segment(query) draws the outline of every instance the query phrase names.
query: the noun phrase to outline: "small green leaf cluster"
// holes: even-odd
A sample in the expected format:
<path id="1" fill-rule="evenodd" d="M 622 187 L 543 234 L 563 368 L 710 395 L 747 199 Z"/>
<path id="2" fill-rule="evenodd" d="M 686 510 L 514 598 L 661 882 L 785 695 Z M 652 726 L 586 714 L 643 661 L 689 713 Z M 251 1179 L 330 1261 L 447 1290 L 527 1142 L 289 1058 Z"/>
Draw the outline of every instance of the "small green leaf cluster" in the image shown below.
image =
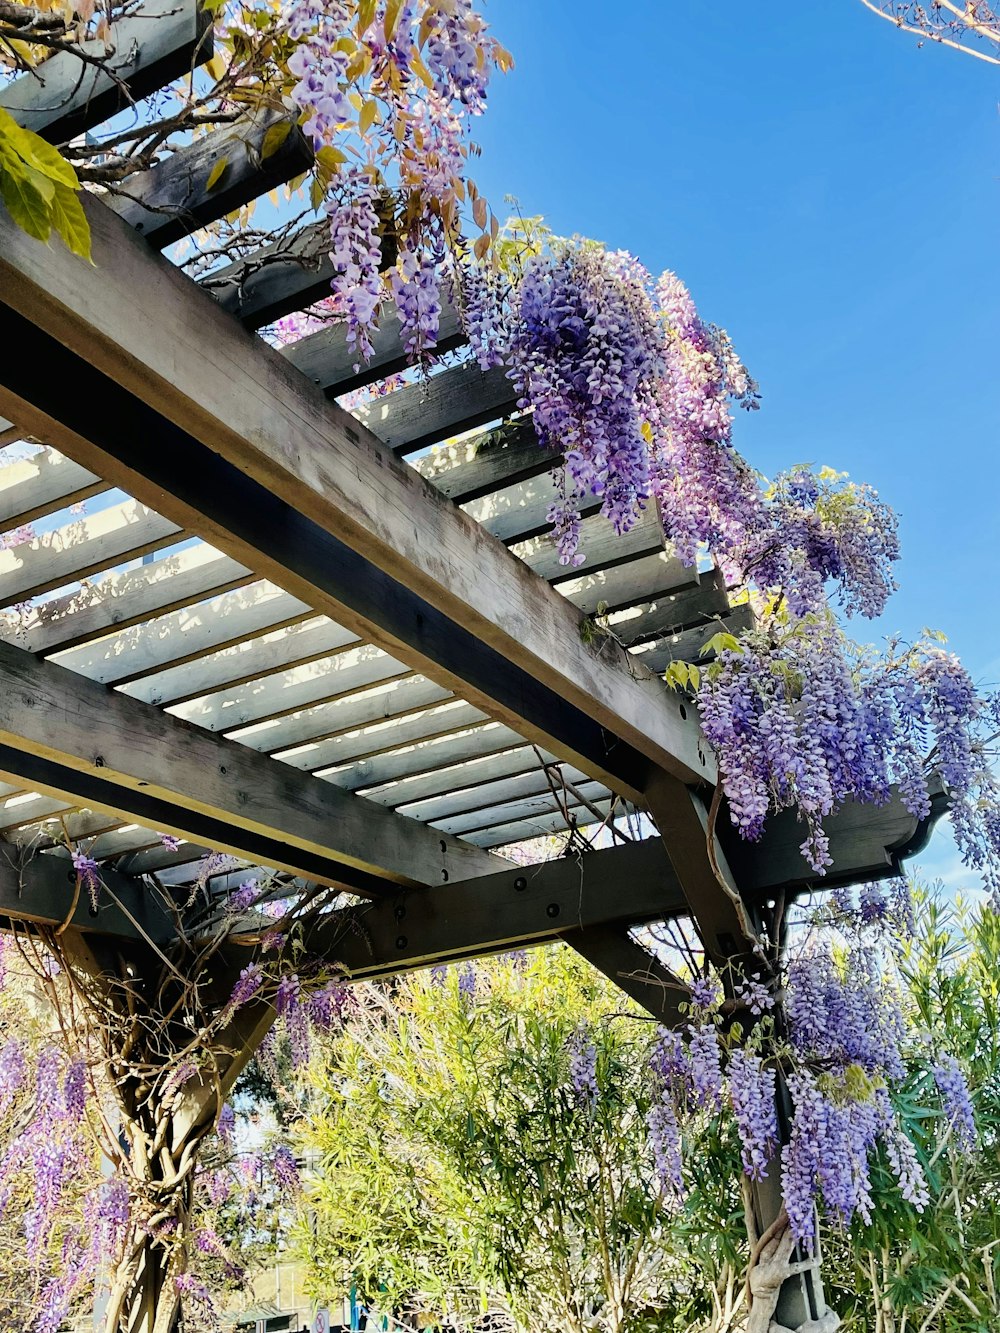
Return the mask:
<path id="1" fill-rule="evenodd" d="M 13 221 L 30 235 L 43 242 L 48 242 L 54 230 L 71 252 L 89 260 L 91 252 L 90 228 L 79 197 L 80 184 L 73 166 L 51 145 L 35 133 L 21 126 L 0 106 L 0 195 Z"/>

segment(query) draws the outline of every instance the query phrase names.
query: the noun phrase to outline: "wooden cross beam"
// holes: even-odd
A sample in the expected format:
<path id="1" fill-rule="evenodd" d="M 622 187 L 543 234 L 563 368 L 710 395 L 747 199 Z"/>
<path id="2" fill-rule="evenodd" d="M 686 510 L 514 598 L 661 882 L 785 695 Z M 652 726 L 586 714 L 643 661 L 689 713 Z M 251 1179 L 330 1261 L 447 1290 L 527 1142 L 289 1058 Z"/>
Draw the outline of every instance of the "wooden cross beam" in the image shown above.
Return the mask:
<path id="1" fill-rule="evenodd" d="M 257 860 L 322 883 L 343 884 L 366 896 L 382 896 L 398 886 L 435 884 L 492 873 L 502 861 L 472 845 L 266 757 L 238 743 L 185 722 L 9 644 L 0 644 L 0 771 L 38 791 L 112 813 L 246 859 Z"/>
<path id="2" fill-rule="evenodd" d="M 110 45 L 114 52 L 104 68 L 85 64 L 70 52 L 60 52 L 0 89 L 0 103 L 20 124 L 54 143 L 65 143 L 211 58 L 213 47 L 212 17 L 194 0 L 148 0 L 112 26 L 107 40 L 92 40 L 82 43 L 81 51 L 103 61 Z"/>
<path id="3" fill-rule="evenodd" d="M 122 185 L 122 193 L 109 197 L 109 207 L 160 249 L 246 204 L 268 190 L 312 168 L 313 149 L 298 126 L 296 115 L 286 111 L 265 110 L 203 137 L 174 152 L 156 166 L 128 177 Z"/>
<path id="4" fill-rule="evenodd" d="M 154 253 L 98 200 L 86 197 L 96 264 L 88 267 L 59 248 L 40 246 L 0 214 L 0 320 L 6 350 L 0 369 L 0 410 L 104 478 L 290 592 L 632 800 L 642 802 L 650 766 L 664 768 L 685 781 L 714 780 L 714 764 L 694 716 L 612 642 L 583 643 L 580 613 L 323 395 L 280 357 L 245 332 L 186 277 Z"/>

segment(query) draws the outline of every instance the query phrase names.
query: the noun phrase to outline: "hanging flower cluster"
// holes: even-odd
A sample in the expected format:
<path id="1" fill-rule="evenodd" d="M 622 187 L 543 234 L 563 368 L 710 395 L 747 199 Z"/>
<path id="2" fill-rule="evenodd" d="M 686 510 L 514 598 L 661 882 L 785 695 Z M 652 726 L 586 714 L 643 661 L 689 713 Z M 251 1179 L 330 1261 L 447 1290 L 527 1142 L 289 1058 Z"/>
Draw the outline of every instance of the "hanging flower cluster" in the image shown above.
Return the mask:
<path id="1" fill-rule="evenodd" d="M 288 12 L 290 94 L 318 153 L 314 206 L 323 204 L 330 219 L 334 306 L 346 319 L 348 339 L 362 359 L 370 356 L 379 300 L 389 291 L 394 296 L 408 354 L 422 364 L 437 342 L 441 303 L 439 286 L 447 253 L 464 248 L 460 209 L 467 200 L 481 234 L 474 249 L 484 255 L 498 229 L 468 173 L 468 158 L 476 149 L 469 136 L 469 121 L 484 111 L 491 72 L 511 66 L 509 54 L 489 35 L 485 22 L 469 0 L 293 0 Z M 381 236 L 387 226 L 399 239 L 398 261 L 383 286 Z"/>
<path id="2" fill-rule="evenodd" d="M 661 1032 L 649 1065 L 656 1096 L 646 1120 L 652 1155 L 667 1201 L 679 1208 L 685 1199 L 683 1137 L 697 1118 L 729 1111 L 738 1131 L 743 1168 L 748 1179 L 760 1180 L 780 1163 L 783 1199 L 793 1237 L 809 1252 L 815 1248 L 818 1207 L 833 1224 L 846 1226 L 856 1217 L 871 1220 L 873 1204 L 872 1166 L 880 1154 L 895 1178 L 901 1197 L 920 1212 L 929 1202 L 929 1188 L 916 1146 L 901 1124 L 896 1098 L 915 1065 L 925 1066 L 937 1095 L 936 1115 L 955 1154 L 969 1154 L 976 1146 L 976 1127 L 970 1092 L 961 1066 L 951 1053 L 931 1054 L 906 1014 L 894 967 L 895 950 L 913 915 L 906 883 L 898 880 L 889 886 L 865 885 L 856 894 L 840 889 L 826 908 L 807 919 L 800 944 L 782 971 L 779 1006 L 770 989 L 755 979 L 733 978 L 729 999 L 703 979 L 693 985 L 684 1029 Z M 778 1073 L 782 1074 L 792 1115 L 784 1137 L 779 1126 Z M 723 1022 L 735 1005 L 755 1015 L 749 1026 Z"/>
<path id="3" fill-rule="evenodd" d="M 634 258 L 587 241 L 554 239 L 533 219 L 504 233 L 492 265 L 465 264 L 461 270 L 462 309 L 468 337 L 481 366 L 504 363 L 540 442 L 561 454 L 549 518 L 562 563 L 580 565 L 581 512 L 595 506 L 622 533 L 655 501 L 672 549 L 687 564 L 708 553 L 754 613 L 754 628 L 739 635 L 717 634 L 710 645 L 718 659 L 705 670 L 680 662 L 666 672 L 669 683 L 693 692 L 717 759 L 732 820 L 744 837 L 757 839 L 771 811 L 795 807 L 805 824 L 804 857 L 818 875 L 831 863 L 823 821 L 850 799 L 882 805 L 896 783 L 908 809 L 919 819 L 930 814 L 928 775 L 933 770 L 947 786 L 956 836 L 966 863 L 981 873 L 1000 901 L 1000 796 L 987 749 L 1000 702 L 979 696 L 958 660 L 928 638 L 906 652 L 864 653 L 843 633 L 834 612 L 871 618 L 881 615 L 894 588 L 899 548 L 896 516 L 873 489 L 829 468 L 795 467 L 769 482 L 753 471 L 732 446 L 733 406 L 757 407 L 757 389 L 725 331 L 702 321 L 686 288 L 670 271 L 655 280 Z"/>

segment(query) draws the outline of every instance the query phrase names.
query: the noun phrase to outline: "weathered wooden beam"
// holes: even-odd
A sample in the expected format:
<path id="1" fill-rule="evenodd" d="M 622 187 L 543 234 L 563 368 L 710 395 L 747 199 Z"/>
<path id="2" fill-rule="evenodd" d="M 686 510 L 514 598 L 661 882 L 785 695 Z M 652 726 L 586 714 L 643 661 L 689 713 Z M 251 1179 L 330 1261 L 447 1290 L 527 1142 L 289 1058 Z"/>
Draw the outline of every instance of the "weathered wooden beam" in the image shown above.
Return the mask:
<path id="1" fill-rule="evenodd" d="M 227 214 L 311 168 L 314 154 L 294 115 L 284 110 L 267 109 L 213 132 L 172 153 L 156 166 L 128 177 L 117 192 L 107 198 L 109 207 L 160 249 Z M 221 174 L 208 184 L 222 163 Z"/>
<path id="2" fill-rule="evenodd" d="M 379 894 L 392 884 L 438 883 L 444 873 L 468 878 L 494 869 L 493 859 L 449 837 L 191 725 L 4 643 L 0 648 L 0 773 L 16 776 L 42 794 L 75 800 L 93 809 L 108 810 L 132 821 L 323 882 L 355 884 L 359 892 Z"/>
<path id="3" fill-rule="evenodd" d="M 822 822 L 829 837 L 833 864 L 824 876 L 814 874 L 800 851 L 807 830 L 792 810 L 769 816 L 762 841 L 752 844 L 739 837 L 726 812 L 721 813 L 717 830 L 731 869 L 745 897 L 752 902 L 772 896 L 778 889 L 790 895 L 806 890 L 825 891 L 841 886 L 878 880 L 903 873 L 903 862 L 922 851 L 938 819 L 947 812 L 948 799 L 940 785 L 933 786 L 931 796 L 931 815 L 923 821 L 909 813 L 895 788 L 888 804 L 880 807 L 850 801 Z"/>
<path id="4" fill-rule="evenodd" d="M 361 359 L 356 348 L 348 345 L 343 320 L 282 348 L 282 354 L 305 375 L 332 396 L 338 396 L 406 369 L 408 364 L 402 341 L 398 316 L 393 306 L 387 305 L 380 316 L 378 328 L 372 336 L 373 355 L 366 361 Z M 445 302 L 441 312 L 437 351 L 443 353 L 454 349 L 466 340 L 460 319 L 453 306 Z"/>
<path id="5" fill-rule="evenodd" d="M 200 278 L 200 285 L 214 297 L 220 306 L 250 329 L 258 329 L 296 312 L 301 311 L 330 296 L 334 268 L 329 256 L 331 241 L 329 222 L 324 219 L 288 232 L 269 244 Z M 386 217 L 383 222 L 385 229 L 381 243 L 381 268 L 385 269 L 396 262 L 396 240 Z"/>
<path id="6" fill-rule="evenodd" d="M 81 51 L 101 61 L 111 49 L 105 69 L 84 63 L 72 53 L 62 51 L 0 89 L 0 104 L 22 125 L 54 143 L 67 142 L 208 60 L 213 51 L 211 18 L 195 0 L 149 0 L 112 25 L 107 40 L 91 40 L 81 44 Z"/>
<path id="7" fill-rule="evenodd" d="M 483 372 L 475 362 L 466 362 L 404 386 L 354 409 L 354 417 L 395 453 L 404 455 L 481 424 L 500 418 L 516 408 L 517 395 L 503 368 L 496 368 Z"/>
<path id="8" fill-rule="evenodd" d="M 77 890 L 77 877 L 67 854 L 52 852 L 35 854 L 10 846 L 0 846 L 0 929 L 8 929 L 20 922 L 38 924 L 56 928 L 64 926 L 124 942 L 137 943 L 147 938 L 161 944 L 169 940 L 173 932 L 173 922 L 153 887 L 104 869 L 95 915 L 87 889 Z"/>
<path id="9" fill-rule="evenodd" d="M 220 307 L 237 318 L 249 329 L 257 329 L 304 309 L 330 295 L 334 270 L 330 257 L 330 228 L 326 220 L 320 220 L 291 233 L 243 258 L 210 273 L 200 280 L 200 285 L 215 298 Z"/>
<path id="10" fill-rule="evenodd" d="M 162 511 L 249 567 L 519 731 L 632 798 L 640 799 L 649 762 L 692 780 L 715 773 L 695 717 L 684 718 L 661 684 L 626 662 L 614 645 L 591 649 L 581 642 L 579 613 L 510 559 L 504 548 L 379 445 L 359 424 L 342 414 L 278 355 L 249 337 L 185 276 L 154 254 L 100 202 L 86 198 L 96 266 L 85 266 L 55 247 L 39 246 L 0 215 L 0 325 L 8 350 L 0 367 L 0 408 L 100 475 Z M 129 296 L 144 291 L 142 310 Z"/>
<path id="11" fill-rule="evenodd" d="M 664 852 L 655 839 L 504 871 L 471 881 L 442 884 L 433 889 L 406 893 L 383 903 L 335 912 L 318 920 L 307 937 L 306 946 L 344 964 L 352 981 L 391 976 L 421 967 L 543 943 L 562 937 L 574 944 L 609 921 L 631 924 L 663 919 L 684 910 L 684 901 Z"/>
<path id="12" fill-rule="evenodd" d="M 756 939 L 749 904 L 745 903 L 720 843 L 717 830 L 712 831 L 716 865 L 714 867 L 708 854 L 709 814 L 699 794 L 665 772 L 653 774 L 646 792 L 646 805 L 660 833 L 707 954 L 716 964 L 723 965 L 748 954 Z"/>
<path id="13" fill-rule="evenodd" d="M 679 1023 L 685 1018 L 679 1006 L 686 996 L 687 990 L 664 964 L 629 935 L 629 925 L 639 922 L 593 923 L 580 930 L 567 933 L 561 938 L 660 1022 L 667 1026 Z"/>

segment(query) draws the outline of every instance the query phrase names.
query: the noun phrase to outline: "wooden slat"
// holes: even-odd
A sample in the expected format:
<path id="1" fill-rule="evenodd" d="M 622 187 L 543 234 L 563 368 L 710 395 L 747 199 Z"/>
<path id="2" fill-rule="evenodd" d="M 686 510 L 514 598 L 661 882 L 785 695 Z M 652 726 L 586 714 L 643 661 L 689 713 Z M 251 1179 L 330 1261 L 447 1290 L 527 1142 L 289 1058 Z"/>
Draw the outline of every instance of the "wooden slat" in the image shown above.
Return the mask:
<path id="1" fill-rule="evenodd" d="M 473 876 L 496 868 L 490 859 L 455 841 L 239 745 L 3 643 L 0 653 L 0 779 L 24 778 L 43 796 L 77 800 L 95 810 L 106 809 L 131 821 L 212 845 L 237 856 L 262 861 L 321 882 L 356 884 L 360 891 L 378 895 L 380 885 L 440 883 L 442 868 Z"/>
<path id="2" fill-rule="evenodd" d="M 552 812 L 558 808 L 558 804 L 551 795 L 536 795 L 517 800 L 507 801 L 492 807 L 483 808 L 436 821 L 430 826 L 456 836 L 500 826 L 506 823 L 520 822 Z M 577 785 L 580 795 L 595 804 L 608 798 L 609 793 L 602 784 L 591 781 Z M 567 805 L 572 807 L 574 798 L 567 796 Z"/>
<path id="3" fill-rule="evenodd" d="M 3 837 L 12 843 L 37 849 L 53 846 L 64 846 L 67 832 L 71 839 L 79 840 L 92 838 L 119 826 L 121 821 L 113 815 L 66 806 L 61 815 L 53 814 L 37 822 L 4 829 Z"/>
<path id="4" fill-rule="evenodd" d="M 350 632 L 324 618 L 313 618 L 294 623 L 161 672 L 125 686 L 125 691 L 133 696 L 160 705 L 179 703 L 202 696 L 223 687 L 234 687 L 295 665 L 311 662 L 356 644 L 358 639 Z"/>
<path id="5" fill-rule="evenodd" d="M 526 841 L 540 836 L 564 834 L 567 830 L 565 818 L 560 811 L 532 815 L 500 825 L 463 834 L 463 840 L 485 848 L 502 848 L 511 844 Z M 600 821 L 586 806 L 570 804 L 570 815 L 576 817 L 576 827 L 583 829 Z M 601 820 L 608 815 L 611 807 L 611 800 L 594 800 L 593 805 L 601 812 Z"/>
<path id="6" fill-rule="evenodd" d="M 34 793 L 26 798 L 22 796 L 15 797 L 11 800 L 5 800 L 0 807 L 0 832 L 6 832 L 16 827 L 34 824 L 39 820 L 70 811 L 75 808 L 71 802 L 40 794 Z"/>
<path id="7" fill-rule="evenodd" d="M 370 724 L 358 726 L 300 744 L 293 749 L 281 750 L 279 756 L 284 762 L 325 775 L 326 770 L 358 758 L 396 749 L 400 745 L 455 733 L 487 720 L 486 715 L 468 703 L 450 698 L 441 703 L 436 695 L 437 688 L 421 678 L 410 678 L 395 685 L 396 692 L 388 705 L 402 710 L 385 721 L 384 704 L 376 698 L 361 696 L 330 705 L 326 718 L 328 723 L 348 717 L 355 719 L 362 710 L 370 716 Z M 426 708 L 429 703 L 438 703 L 437 707 Z"/>
<path id="8" fill-rule="evenodd" d="M 353 416 L 395 453 L 406 454 L 480 424 L 500 418 L 516 407 L 516 393 L 504 371 L 498 368 L 483 373 L 476 362 L 466 362 L 405 386 L 353 409 Z"/>
<path id="9" fill-rule="evenodd" d="M 0 216 L 0 330 L 14 351 L 0 360 L 0 410 L 139 499 L 155 500 L 159 509 L 311 605 L 424 672 L 544 747 L 640 800 L 648 760 L 692 780 L 715 773 L 695 718 L 684 719 L 659 682 L 640 677 L 615 650 L 596 653 L 581 642 L 579 614 L 565 601 L 511 562 L 504 549 L 413 472 L 397 465 L 366 431 L 331 405 L 281 358 L 242 331 L 181 273 L 153 253 L 115 216 L 87 197 L 96 268 L 80 265 L 55 247 L 39 247 Z M 66 391 L 55 397 L 49 391 L 54 374 Z M 145 292 L 143 312 L 127 295 Z"/>
<path id="10" fill-rule="evenodd" d="M 456 792 L 468 792 L 472 788 L 531 773 L 537 774 L 543 763 L 555 762 L 552 755 L 537 751 L 532 747 L 523 747 L 483 756 L 453 767 L 422 773 L 382 786 L 364 790 L 364 797 L 392 808 L 407 807 L 403 813 L 414 814 L 410 807 L 415 802 L 444 797 Z M 462 799 L 473 799 L 471 793 Z"/>
<path id="11" fill-rule="evenodd" d="M 398 315 L 393 305 L 386 305 L 379 318 L 379 327 L 372 337 L 373 352 L 368 361 L 360 361 L 357 349 L 347 344 L 345 325 L 340 321 L 283 348 L 281 353 L 305 375 L 325 391 L 338 396 L 406 369 L 408 362 L 402 343 Z M 460 345 L 465 337 L 459 316 L 449 303 L 443 302 L 436 350 L 441 354 Z M 394 412 L 392 419 L 395 430 L 397 418 Z"/>
<path id="12" fill-rule="evenodd" d="M 700 630 L 711 620 L 714 626 L 712 633 L 720 627 L 714 618 L 725 616 L 729 611 L 729 601 L 724 579 L 719 571 L 713 571 L 697 587 L 659 597 L 652 601 L 622 610 L 609 616 L 606 624 L 620 642 L 631 645 L 668 637 L 681 643 L 680 633 L 687 629 Z"/>
<path id="13" fill-rule="evenodd" d="M 547 514 L 557 495 L 550 477 L 544 476 L 520 481 L 462 505 L 463 509 L 487 530 L 504 542 L 517 542 L 551 529 Z M 581 511 L 584 515 L 595 513 L 600 509 L 600 499 L 591 496 L 584 504 Z"/>
<path id="14" fill-rule="evenodd" d="M 97 583 L 87 584 L 71 593 L 36 605 L 14 629 L 5 629 L 0 622 L 0 636 L 34 652 L 49 653 L 94 640 L 116 627 L 125 627 L 162 612 L 197 601 L 213 593 L 245 584 L 252 578 L 251 571 L 202 542 L 128 571 L 109 573 Z"/>
<path id="15" fill-rule="evenodd" d="M 324 777 L 347 790 L 361 790 L 368 793 L 370 789 L 418 775 L 430 776 L 439 771 L 520 745 L 523 739 L 509 728 L 496 723 L 488 723 L 471 730 L 419 742 L 366 758 L 338 770 L 324 772 Z"/>
<path id="16" fill-rule="evenodd" d="M 664 549 L 664 539 L 657 515 L 650 507 L 627 533 L 617 534 L 609 521 L 598 514 L 583 519 L 580 532 L 580 549 L 585 557 L 585 565 L 575 568 L 561 563 L 556 547 L 548 535 L 535 537 L 511 546 L 511 551 L 533 571 L 558 586 L 560 581 L 568 579 L 578 580 L 582 573 L 600 570 L 631 560 L 639 556 L 657 553 Z"/>
<path id="17" fill-rule="evenodd" d="M 408 676 L 344 698 L 318 705 L 287 717 L 268 720 L 231 733 L 234 738 L 257 749 L 274 754 L 298 767 L 309 768 L 312 764 L 300 753 L 301 747 L 308 746 L 310 755 L 316 754 L 316 744 L 346 732 L 351 733 L 374 724 L 382 744 L 373 743 L 372 749 L 395 748 L 395 743 L 388 733 L 388 724 L 402 725 L 397 719 L 453 699 L 449 691 L 422 676 Z M 474 710 L 476 722 L 486 718 L 479 710 Z M 332 760 L 316 766 L 327 766 Z"/>
<path id="18" fill-rule="evenodd" d="M 409 804 L 402 808 L 402 813 L 425 822 L 438 823 L 444 819 L 467 813 L 501 810 L 527 797 L 551 793 L 551 786 L 545 771 L 537 760 L 517 775 L 504 777 L 466 788 L 450 791 Z M 586 775 L 568 767 L 553 770 L 551 777 L 557 789 L 561 787 L 561 775 L 580 790 L 587 782 Z"/>
<path id="19" fill-rule="evenodd" d="M 707 624 L 660 638 L 653 644 L 641 645 L 633 651 L 633 655 L 651 670 L 659 673 L 665 670 L 671 661 L 704 661 L 709 659 L 702 656 L 702 650 L 710 638 L 721 630 L 736 634 L 753 626 L 753 616 L 747 606 L 741 605 L 716 620 L 711 620 Z"/>
<path id="20" fill-rule="evenodd" d="M 169 707 L 172 714 L 209 730 L 231 732 L 261 721 L 296 712 L 307 706 L 352 694 L 374 684 L 408 673 L 410 668 L 371 645 L 362 645 L 232 688 Z"/>
<path id="21" fill-rule="evenodd" d="M 94 642 L 54 655 L 54 661 L 102 683 L 124 683 L 157 673 L 170 664 L 182 662 L 309 615 L 309 608 L 271 584 L 263 582 L 240 588 L 212 600 L 174 611 Z M 151 701 L 160 702 L 163 696 L 155 695 Z"/>
<path id="22" fill-rule="evenodd" d="M 684 565 L 666 551 L 661 550 L 619 565 L 562 581 L 556 585 L 560 593 L 586 614 L 595 614 L 602 605 L 605 611 L 613 612 L 646 600 L 700 586 L 697 569 Z"/>
<path id="23" fill-rule="evenodd" d="M 83 42 L 82 51 L 103 60 L 110 44 L 116 54 L 107 63 L 110 74 L 95 66 L 86 65 L 69 52 L 58 52 L 36 69 L 21 76 L 0 90 L 0 104 L 21 124 L 54 143 L 63 143 L 104 121 L 128 105 L 119 85 L 126 82 L 132 101 L 138 101 L 212 57 L 212 21 L 194 0 L 148 0 L 112 26 L 108 39 Z"/>
<path id="24" fill-rule="evenodd" d="M 272 323 L 285 316 L 301 310 L 329 296 L 334 270 L 330 257 L 330 228 L 325 219 L 289 234 L 241 259 L 212 272 L 201 279 L 201 284 L 225 311 L 240 319 L 247 328 L 256 329 Z"/>
<path id="25" fill-rule="evenodd" d="M 555 450 L 541 448 L 529 414 L 488 430 L 468 435 L 453 443 L 440 445 L 411 460 L 411 465 L 445 495 L 459 503 L 478 498 L 514 481 L 549 472 L 561 456 Z"/>
<path id="26" fill-rule="evenodd" d="M 126 178 L 121 193 L 108 198 L 109 206 L 154 245 L 161 249 L 309 170 L 314 159 L 311 146 L 297 124 L 297 116 L 284 111 L 268 109 L 212 132 L 173 152 L 154 167 Z M 262 156 L 268 134 L 278 135 L 284 125 L 288 130 L 278 147 L 266 156 Z M 220 162 L 225 162 L 221 175 L 208 187 L 209 178 Z"/>
<path id="27" fill-rule="evenodd" d="M 45 448 L 28 459 L 5 465 L 0 458 L 0 528 L 11 528 L 32 521 L 40 516 L 77 503 L 107 488 L 102 480 L 54 450 Z"/>
<path id="28" fill-rule="evenodd" d="M 0 605 L 7 606 L 59 587 L 166 544 L 181 531 L 177 525 L 135 501 L 129 500 L 50 532 L 30 542 L 0 552 Z"/>
<path id="29" fill-rule="evenodd" d="M 329 222 L 324 219 L 289 231 L 272 242 L 231 263 L 202 276 L 199 284 L 214 297 L 221 308 L 241 321 L 247 328 L 258 329 L 295 312 L 301 311 L 330 296 L 334 270 L 329 254 L 331 246 Z M 381 240 L 381 265 L 383 270 L 396 262 L 397 250 L 395 236 L 386 224 Z"/>
<path id="30" fill-rule="evenodd" d="M 16 442 L 20 440 L 22 435 L 21 429 L 5 418 L 0 416 L 0 447 L 3 447 L 10 443 Z"/>

